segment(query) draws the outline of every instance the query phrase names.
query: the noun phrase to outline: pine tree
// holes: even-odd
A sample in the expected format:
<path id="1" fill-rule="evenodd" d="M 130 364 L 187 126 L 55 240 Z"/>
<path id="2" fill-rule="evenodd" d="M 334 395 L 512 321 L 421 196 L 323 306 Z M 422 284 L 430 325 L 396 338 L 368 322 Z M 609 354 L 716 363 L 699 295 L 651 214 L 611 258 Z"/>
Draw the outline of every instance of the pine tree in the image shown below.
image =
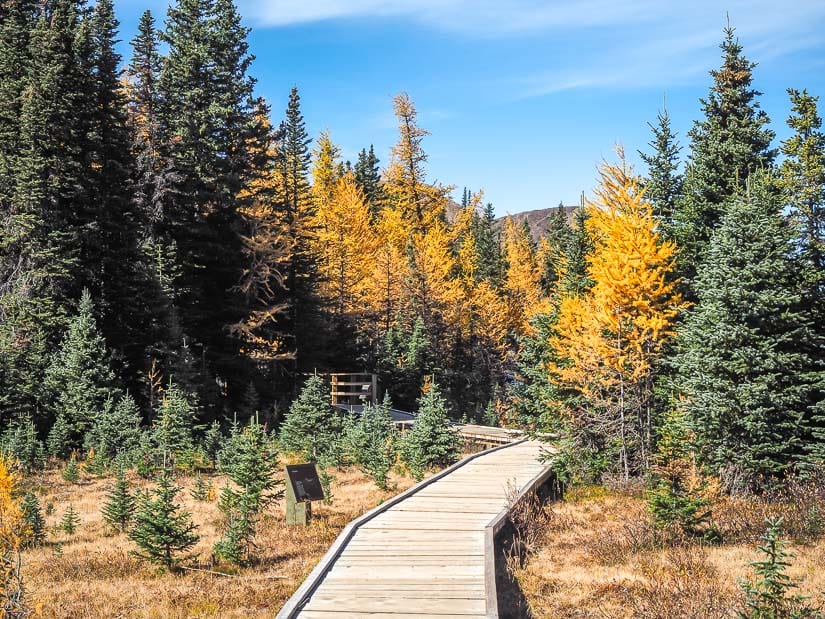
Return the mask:
<path id="1" fill-rule="evenodd" d="M 800 461 L 805 443 L 811 441 L 807 410 L 812 394 L 812 369 L 819 365 L 821 357 L 811 357 L 811 318 L 800 305 L 800 274 L 794 254 L 795 228 L 782 216 L 782 207 L 768 177 L 754 177 L 745 192 L 730 205 L 708 249 L 707 256 L 697 275 L 698 303 L 685 321 L 677 342 L 675 387 L 684 397 L 683 405 L 695 430 L 702 455 L 715 472 L 722 472 L 730 484 L 754 482 L 759 475 L 779 476 Z"/>
<path id="2" fill-rule="evenodd" d="M 297 398 L 292 404 L 281 427 L 279 438 L 281 447 L 284 451 L 298 453 L 312 462 L 324 461 L 333 456 L 337 450 L 336 439 L 340 424 L 339 416 L 333 409 L 330 403 L 329 389 L 321 377 L 315 375 L 306 380 Z"/>
<path id="3" fill-rule="evenodd" d="M 680 268 L 684 277 L 691 281 L 703 257 L 712 233 L 719 225 L 726 203 L 743 187 L 751 174 L 772 164 L 776 152 L 769 147 L 775 134 L 767 127 L 769 119 L 756 100 L 760 93 L 752 88 L 752 71 L 756 65 L 745 58 L 733 28 L 729 26 L 724 31 L 725 37 L 720 47 L 723 53 L 723 63 L 719 70 L 710 71 L 714 81 L 706 99 L 701 100 L 703 119 L 696 122 L 688 134 L 691 139 L 691 147 L 684 184 L 684 198 L 678 202 L 675 214 L 673 236 L 680 248 Z"/>
<path id="4" fill-rule="evenodd" d="M 101 508 L 101 512 L 105 521 L 112 527 L 121 531 L 126 531 L 130 524 L 134 515 L 136 504 L 134 496 L 130 492 L 125 470 L 121 465 L 117 471 L 114 485 L 111 487 Z"/>
<path id="5" fill-rule="evenodd" d="M 461 440 L 459 434 L 450 427 L 446 403 L 437 385 L 433 382 L 419 401 L 418 412 L 412 429 L 403 437 L 401 445 L 401 456 L 415 478 L 420 481 L 427 469 L 433 466 L 451 464 L 457 460 L 460 452 Z"/>
<path id="6" fill-rule="evenodd" d="M 94 318 L 92 301 L 88 290 L 84 290 L 76 316 L 71 321 L 58 351 L 46 375 L 45 382 L 53 398 L 53 407 L 56 413 L 68 426 L 68 442 L 60 447 L 61 454 L 81 446 L 84 438 L 103 409 L 108 398 L 114 394 L 115 376 L 109 364 L 109 358 L 105 342 L 99 332 Z"/>
<path id="7" fill-rule="evenodd" d="M 26 528 L 24 545 L 28 547 L 38 547 L 44 544 L 46 536 L 46 524 L 41 509 L 39 500 L 34 492 L 26 492 L 20 504 L 23 518 Z"/>
<path id="8" fill-rule="evenodd" d="M 189 551 L 200 539 L 196 533 L 197 527 L 191 520 L 191 515 L 175 502 L 179 489 L 173 482 L 171 474 L 165 470 L 156 480 L 156 486 L 151 494 L 140 499 L 134 518 L 134 526 L 129 532 L 129 537 L 139 548 L 135 555 L 154 563 L 165 566 L 168 570 L 173 571 L 182 563 L 194 557 Z"/>
<path id="9" fill-rule="evenodd" d="M 645 197 L 652 204 L 654 216 L 658 222 L 666 239 L 672 224 L 677 204 L 682 196 L 683 175 L 679 172 L 679 153 L 681 148 L 678 144 L 675 132 L 671 129 L 671 119 L 665 107 L 657 114 L 657 122 L 655 126 L 649 123 L 653 138 L 649 145 L 653 152 L 649 154 L 639 152 L 641 159 L 648 166 L 647 176 L 644 181 Z"/>
<path id="10" fill-rule="evenodd" d="M 61 529 L 66 533 L 70 535 L 74 533 L 81 522 L 81 519 L 75 510 L 72 504 L 70 503 L 61 520 Z"/>
<path id="11" fill-rule="evenodd" d="M 652 458 L 651 477 L 651 489 L 648 496 L 648 506 L 659 526 L 677 525 L 687 536 L 712 535 L 716 532 L 707 530 L 707 523 L 711 513 L 708 499 L 705 495 L 707 484 L 697 464 L 695 441 L 695 435 L 689 426 L 688 420 L 683 411 L 676 409 L 667 413 L 659 431 L 656 452 Z"/>
<path id="12" fill-rule="evenodd" d="M 821 130 L 822 120 L 817 109 L 818 98 L 811 95 L 805 90 L 788 89 L 792 106 L 792 114 L 786 122 L 795 133 L 782 144 L 782 153 L 785 157 L 780 168 L 778 182 L 795 217 L 800 220 L 803 230 L 803 244 L 814 268 L 821 273 L 825 265 L 825 133 Z"/>

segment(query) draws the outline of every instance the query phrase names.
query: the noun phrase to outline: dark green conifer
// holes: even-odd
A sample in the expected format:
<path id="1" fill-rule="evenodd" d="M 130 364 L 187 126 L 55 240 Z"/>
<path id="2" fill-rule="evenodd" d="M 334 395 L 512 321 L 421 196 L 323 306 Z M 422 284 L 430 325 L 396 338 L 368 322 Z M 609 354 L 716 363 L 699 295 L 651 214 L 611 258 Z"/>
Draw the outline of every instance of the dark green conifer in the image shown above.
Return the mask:
<path id="1" fill-rule="evenodd" d="M 665 107 L 657 114 L 657 125 L 648 123 L 652 133 L 652 140 L 649 144 L 652 153 L 638 152 L 641 158 L 648 168 L 647 175 L 644 181 L 645 197 L 653 207 L 653 211 L 662 231 L 666 236 L 670 233 L 677 204 L 682 196 L 683 176 L 679 170 L 679 153 L 681 149 L 677 141 L 675 132 L 672 130 L 670 117 Z"/>
<path id="2" fill-rule="evenodd" d="M 388 486 L 388 475 L 397 458 L 397 433 L 390 412 L 392 405 L 387 393 L 379 406 L 366 406 L 358 417 L 350 420 L 346 428 L 344 439 L 349 459 L 357 465 L 372 478 L 380 489 L 386 490 Z"/>
<path id="3" fill-rule="evenodd" d="M 121 531 L 126 531 L 133 518 L 136 506 L 136 502 L 134 497 L 129 490 L 128 480 L 127 482 L 125 468 L 121 466 L 118 468 L 114 485 L 110 489 L 102 506 L 101 512 L 105 521 L 112 527 Z"/>
<path id="4" fill-rule="evenodd" d="M 28 472 L 32 472 L 43 467 L 45 463 L 45 451 L 43 443 L 38 439 L 37 431 L 31 418 L 27 413 L 11 419 L 0 437 L 0 451 L 13 456 L 19 464 Z"/>
<path id="5" fill-rule="evenodd" d="M 74 484 L 79 480 L 79 469 L 77 463 L 76 458 L 74 454 L 72 454 L 71 458 L 64 468 L 61 473 L 62 478 L 69 483 Z"/>
<path id="6" fill-rule="evenodd" d="M 134 526 L 129 532 L 129 537 L 139 548 L 134 554 L 151 562 L 165 566 L 168 570 L 173 571 L 182 563 L 194 557 L 190 551 L 200 538 L 196 533 L 197 527 L 192 521 L 191 515 L 180 506 L 175 500 L 180 489 L 174 485 L 170 472 L 166 469 L 156 480 L 156 486 L 152 493 L 139 499 L 134 518 Z"/>
<path id="7" fill-rule="evenodd" d="M 328 387 L 320 376 L 315 375 L 307 379 L 297 398 L 292 404 L 281 427 L 279 438 L 281 447 L 284 451 L 299 453 L 312 462 L 326 461 L 337 452 L 337 437 L 340 427 L 340 416 L 333 410 Z"/>
<path id="8" fill-rule="evenodd" d="M 450 464 L 456 461 L 460 453 L 461 439 L 459 435 L 450 425 L 446 403 L 437 384 L 433 383 L 425 395 L 421 397 L 417 414 L 413 427 L 403 438 L 401 445 L 401 456 L 416 479 L 420 480 L 429 467 Z"/>
<path id="9" fill-rule="evenodd" d="M 70 535 L 74 533 L 81 522 L 81 519 L 75 510 L 72 504 L 69 505 L 61 520 L 61 529 L 66 533 Z"/>
<path id="10" fill-rule="evenodd" d="M 353 169 L 355 181 L 357 185 L 362 192 L 370 208 L 371 213 L 376 216 L 381 209 L 386 199 L 381 180 L 379 164 L 379 159 L 375 154 L 373 145 L 371 144 L 369 150 L 363 149 L 359 152 L 358 159 Z"/>
<path id="11" fill-rule="evenodd" d="M 712 233 L 718 226 L 727 202 L 742 189 L 751 174 L 772 164 L 776 152 L 769 146 L 775 134 L 768 128 L 769 118 L 761 108 L 757 98 L 761 93 L 752 88 L 753 70 L 756 64 L 745 58 L 733 28 L 728 25 L 722 45 L 723 61 L 720 69 L 711 71 L 713 82 L 707 98 L 701 100 L 703 118 L 695 122 L 688 134 L 691 139 L 691 147 L 683 189 L 684 197 L 677 204 L 674 220 L 673 236 L 680 249 L 680 267 L 689 284 L 695 288 L 690 282 L 703 258 Z"/>
<path id="12" fill-rule="evenodd" d="M 23 517 L 27 525 L 27 529 L 24 541 L 24 545 L 28 547 L 42 546 L 45 541 L 46 535 L 46 523 L 41 511 L 40 503 L 38 497 L 32 492 L 26 492 L 21 502 L 21 508 L 23 513 Z"/>
<path id="13" fill-rule="evenodd" d="M 677 340 L 677 353 L 674 359 L 676 387 L 697 436 L 702 455 L 715 472 L 725 473 L 729 482 L 752 482 L 759 476 L 780 476 L 798 463 L 812 434 L 807 410 L 812 396 L 812 368 L 821 367 L 821 359 L 811 355 L 812 317 L 802 307 L 799 261 L 795 255 L 796 230 L 783 215 L 781 202 L 766 176 L 757 176 L 750 181 L 746 193 L 731 202 L 712 240 L 696 280 L 699 301 L 684 323 Z"/>
<path id="14" fill-rule="evenodd" d="M 141 421 L 141 415 L 136 403 L 130 395 L 126 394 L 115 403 L 111 398 L 106 403 L 87 434 L 84 446 L 88 449 L 94 449 L 96 456 L 108 460 L 113 460 L 119 453 L 128 454 L 136 452 L 139 446 L 142 432 L 140 427 Z"/>

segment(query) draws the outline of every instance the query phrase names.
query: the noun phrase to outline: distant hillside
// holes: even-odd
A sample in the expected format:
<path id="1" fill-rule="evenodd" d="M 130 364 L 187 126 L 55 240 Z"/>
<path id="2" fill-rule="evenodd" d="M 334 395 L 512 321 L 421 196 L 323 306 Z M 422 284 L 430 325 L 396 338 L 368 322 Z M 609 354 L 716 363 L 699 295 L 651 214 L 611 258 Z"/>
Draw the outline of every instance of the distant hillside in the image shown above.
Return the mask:
<path id="1" fill-rule="evenodd" d="M 549 208 L 532 210 L 513 214 L 508 216 L 518 223 L 527 222 L 531 232 L 533 239 L 537 241 L 545 235 L 549 225 L 550 217 L 557 212 L 559 208 L 563 209 L 567 217 L 568 223 L 572 224 L 575 211 L 580 208 L 577 204 L 572 206 L 560 206 Z M 507 216 L 496 219 L 498 225 L 502 225 Z"/>

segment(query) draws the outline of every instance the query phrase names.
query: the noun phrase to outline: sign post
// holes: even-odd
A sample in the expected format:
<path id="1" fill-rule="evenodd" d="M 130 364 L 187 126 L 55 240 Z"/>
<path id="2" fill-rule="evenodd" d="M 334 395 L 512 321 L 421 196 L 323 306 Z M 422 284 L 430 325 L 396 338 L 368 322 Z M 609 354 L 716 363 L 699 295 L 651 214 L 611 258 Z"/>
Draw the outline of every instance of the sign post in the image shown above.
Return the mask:
<path id="1" fill-rule="evenodd" d="M 307 525 L 311 517 L 311 501 L 324 499 L 324 494 L 315 465 L 311 463 L 303 464 L 287 465 L 286 470 L 288 482 L 286 486 L 286 525 Z"/>

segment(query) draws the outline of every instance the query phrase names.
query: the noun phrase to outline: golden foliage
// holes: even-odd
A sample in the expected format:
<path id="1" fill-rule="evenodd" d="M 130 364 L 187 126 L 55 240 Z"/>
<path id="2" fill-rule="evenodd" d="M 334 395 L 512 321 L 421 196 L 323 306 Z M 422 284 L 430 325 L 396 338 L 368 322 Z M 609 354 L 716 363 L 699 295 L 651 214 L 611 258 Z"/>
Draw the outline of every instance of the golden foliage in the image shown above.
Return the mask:
<path id="1" fill-rule="evenodd" d="M 642 446 L 642 458 L 649 456 L 650 422 L 645 410 L 652 393 L 651 372 L 665 341 L 671 335 L 674 318 L 685 306 L 675 289 L 676 283 L 668 277 L 673 269 L 674 245 L 659 238 L 650 205 L 645 199 L 638 180 L 627 166 L 620 151 L 620 165 L 604 164 L 600 170 L 600 185 L 596 192 L 596 200 L 588 203 L 588 230 L 594 241 L 594 250 L 588 259 L 588 272 L 595 285 L 585 296 L 564 298 L 561 302 L 556 336 L 550 342 L 557 356 L 565 361 L 548 368 L 557 381 L 580 392 L 600 411 L 579 411 L 579 424 L 591 426 L 601 425 L 603 429 L 621 437 L 623 465 L 627 474 L 626 441 L 632 425 Z M 636 416 L 633 424 L 627 419 L 631 410 Z"/>
<path id="2" fill-rule="evenodd" d="M 377 247 L 376 237 L 370 222 L 371 216 L 369 207 L 352 174 L 347 174 L 335 181 L 328 199 L 317 201 L 316 222 L 317 254 L 323 297 L 329 301 L 338 314 L 354 312 L 361 308 L 365 297 L 369 292 L 369 277 L 374 272 Z"/>
<path id="3" fill-rule="evenodd" d="M 20 559 L 20 551 L 24 541 L 29 535 L 28 527 L 24 518 L 19 493 L 19 479 L 15 469 L 15 462 L 7 456 L 0 454 L 0 613 L 4 616 L 7 611 L 12 615 L 21 609 L 23 592 Z"/>
<path id="4" fill-rule="evenodd" d="M 529 328 L 528 320 L 538 313 L 547 309 L 547 303 L 541 288 L 541 274 L 529 230 L 515 222 L 510 216 L 505 221 L 502 242 L 507 267 L 504 287 L 507 293 L 510 310 L 510 319 L 512 328 L 519 333 L 526 333 Z"/>

